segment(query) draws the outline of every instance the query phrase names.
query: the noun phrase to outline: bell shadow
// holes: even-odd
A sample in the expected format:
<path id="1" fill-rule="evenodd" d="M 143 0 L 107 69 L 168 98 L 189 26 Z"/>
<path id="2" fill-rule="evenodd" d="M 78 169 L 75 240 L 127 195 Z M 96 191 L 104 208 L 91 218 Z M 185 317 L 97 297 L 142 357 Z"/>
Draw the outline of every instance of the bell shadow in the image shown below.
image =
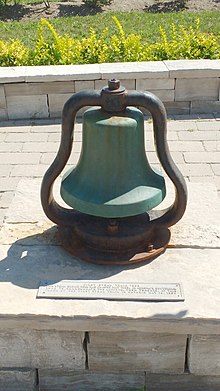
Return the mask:
<path id="1" fill-rule="evenodd" d="M 59 243 L 57 226 L 54 226 L 41 234 L 31 235 L 20 239 L 11 244 L 7 252 L 7 256 L 0 261 L 0 282 L 10 282 L 15 285 L 29 289 L 38 289 L 40 281 L 46 280 L 56 282 L 63 280 L 97 280 L 104 279 L 117 274 L 124 270 L 133 269 L 150 263 L 153 259 L 149 261 L 128 265 L 98 265 L 80 260 L 68 253 Z"/>

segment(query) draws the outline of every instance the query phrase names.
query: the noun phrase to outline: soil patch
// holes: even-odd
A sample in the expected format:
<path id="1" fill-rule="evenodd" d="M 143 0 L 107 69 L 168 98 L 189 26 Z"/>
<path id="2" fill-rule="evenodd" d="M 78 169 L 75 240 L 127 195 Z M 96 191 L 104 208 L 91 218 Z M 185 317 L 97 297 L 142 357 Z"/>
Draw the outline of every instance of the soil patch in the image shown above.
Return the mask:
<path id="1" fill-rule="evenodd" d="M 43 0 L 42 3 L 32 3 L 24 5 L 20 4 L 1 6 L 0 11 L 0 20 L 5 21 L 10 21 L 14 20 L 21 21 L 34 21 L 42 18 L 49 19 L 58 17 L 73 16 L 79 15 L 84 16 L 103 12 L 116 11 L 139 11 L 156 13 L 163 12 L 176 12 L 184 10 L 191 12 L 206 10 L 213 10 L 220 11 L 220 0 L 143 0 L 114 0 L 108 5 L 101 7 L 87 7 L 81 0 L 61 1 L 53 3 L 49 3 L 47 0 Z"/>

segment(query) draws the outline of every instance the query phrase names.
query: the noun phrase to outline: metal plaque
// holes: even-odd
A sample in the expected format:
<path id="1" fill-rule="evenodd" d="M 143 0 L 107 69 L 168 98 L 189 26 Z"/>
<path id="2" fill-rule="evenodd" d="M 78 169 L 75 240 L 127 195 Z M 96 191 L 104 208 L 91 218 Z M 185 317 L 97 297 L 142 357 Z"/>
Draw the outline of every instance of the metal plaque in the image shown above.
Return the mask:
<path id="1" fill-rule="evenodd" d="M 154 301 L 184 301 L 184 297 L 182 285 L 179 283 L 149 283 L 117 282 L 109 282 L 93 280 L 62 280 L 64 281 L 57 282 L 45 281 L 40 283 L 37 295 L 38 298 L 50 298 L 73 299 L 98 299 L 121 300 Z"/>

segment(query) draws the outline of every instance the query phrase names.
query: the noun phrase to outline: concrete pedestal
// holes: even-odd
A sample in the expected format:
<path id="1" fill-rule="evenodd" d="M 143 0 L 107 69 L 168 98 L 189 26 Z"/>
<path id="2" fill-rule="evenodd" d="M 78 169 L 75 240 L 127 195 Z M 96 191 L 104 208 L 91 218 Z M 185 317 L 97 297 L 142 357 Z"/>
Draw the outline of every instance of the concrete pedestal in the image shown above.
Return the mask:
<path id="1" fill-rule="evenodd" d="M 138 390 L 177 391 L 216 391 L 220 389 L 220 201 L 213 186 L 193 184 L 188 185 L 189 199 L 186 213 L 181 221 L 171 229 L 171 242 L 166 252 L 148 264 L 124 266 L 100 266 L 86 263 L 73 258 L 60 246 L 56 228 L 44 215 L 39 201 L 40 180 L 22 180 L 19 184 L 0 235 L 0 389 L 12 391 L 39 390 L 75 390 L 79 391 L 92 390 Z M 45 279 L 54 281 L 88 279 L 125 282 L 181 282 L 184 288 L 185 302 L 145 302 L 94 300 L 36 299 L 36 294 L 40 281 Z"/>

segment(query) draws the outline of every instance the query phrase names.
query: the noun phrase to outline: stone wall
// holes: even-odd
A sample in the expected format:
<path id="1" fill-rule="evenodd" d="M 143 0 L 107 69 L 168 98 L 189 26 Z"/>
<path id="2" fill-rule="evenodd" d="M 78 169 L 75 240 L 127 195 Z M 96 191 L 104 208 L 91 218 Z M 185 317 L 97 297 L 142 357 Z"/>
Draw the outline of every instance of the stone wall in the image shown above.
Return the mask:
<path id="1" fill-rule="evenodd" d="M 176 61 L 99 64 L 84 65 L 50 66 L 0 68 L 0 120 L 34 118 L 59 118 L 64 104 L 71 95 L 83 89 L 100 89 L 107 84 L 107 80 L 114 77 L 119 78 L 126 88 L 132 90 L 149 91 L 156 94 L 164 103 L 168 114 L 188 114 L 220 112 L 220 60 L 178 60 Z"/>

